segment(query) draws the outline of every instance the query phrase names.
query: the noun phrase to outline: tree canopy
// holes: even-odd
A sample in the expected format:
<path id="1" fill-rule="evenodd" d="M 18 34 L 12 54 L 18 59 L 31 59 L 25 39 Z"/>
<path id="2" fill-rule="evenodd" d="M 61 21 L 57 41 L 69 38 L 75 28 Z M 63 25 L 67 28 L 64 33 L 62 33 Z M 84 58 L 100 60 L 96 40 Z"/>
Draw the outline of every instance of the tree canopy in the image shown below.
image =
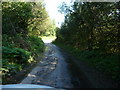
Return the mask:
<path id="1" fill-rule="evenodd" d="M 7 34 L 11 35 L 15 34 L 30 35 L 38 35 L 40 36 L 48 34 L 45 32 L 51 32 L 51 30 L 52 29 L 50 28 L 55 29 L 55 26 L 53 22 L 51 21 L 49 16 L 48 15 L 47 11 L 46 11 L 43 3 L 41 2 L 37 3 L 33 2 L 29 3 L 30 2 L 3 2 L 2 5 L 2 10 L 3 20 L 3 24 L 2 31 L 3 29 L 3 34 Z M 53 33 L 49 33 L 51 34 Z"/>
<path id="2" fill-rule="evenodd" d="M 62 7 L 61 5 L 60 11 L 63 13 L 65 13 L 65 19 L 61 26 L 61 28 L 58 28 L 56 34 L 57 32 L 57 38 L 55 42 L 56 44 L 69 51 L 76 57 L 81 61 L 83 61 L 87 63 L 88 65 L 92 66 L 101 72 L 107 74 L 105 75 L 111 76 L 114 80 L 119 82 L 120 80 L 119 71 L 120 67 L 119 69 L 120 47 L 120 2 L 76 2 L 68 8 L 64 2 Z"/>
<path id="3" fill-rule="evenodd" d="M 65 41 L 68 44 L 72 44 L 74 47 L 79 48 L 82 50 L 86 49 L 91 50 L 95 49 L 99 49 L 107 53 L 118 53 L 120 52 L 119 45 L 120 42 L 119 37 L 120 30 L 119 28 L 120 24 L 119 20 L 120 16 L 120 2 L 114 3 L 107 3 L 109 2 L 103 3 L 102 2 L 96 3 L 92 2 L 92 3 L 89 2 L 77 3 L 75 1 L 74 5 L 70 6 L 72 7 L 69 11 L 66 7 L 67 10 L 65 18 L 65 20 L 60 29 L 58 35 L 58 39 L 61 40 Z M 66 11 L 64 7 L 64 10 L 62 11 Z"/>
<path id="4" fill-rule="evenodd" d="M 42 55 L 43 52 L 45 47 L 43 42 L 41 38 L 43 36 L 53 36 L 55 35 L 55 31 L 54 31 L 56 27 L 55 24 L 50 18 L 46 10 L 43 2 L 3 2 L 2 5 L 2 38 L 3 36 L 2 43 L 2 54 L 3 52 L 2 58 L 3 64 L 2 62 L 2 67 L 0 67 L 0 72 L 2 69 L 3 80 L 3 84 L 13 83 L 17 82 L 15 80 L 15 76 L 18 72 L 22 71 L 25 67 L 29 67 L 31 63 L 33 63 L 32 66 L 36 61 L 37 63 L 37 59 L 36 58 L 41 55 Z M 1 75 L 1 71 L 0 73 Z"/>

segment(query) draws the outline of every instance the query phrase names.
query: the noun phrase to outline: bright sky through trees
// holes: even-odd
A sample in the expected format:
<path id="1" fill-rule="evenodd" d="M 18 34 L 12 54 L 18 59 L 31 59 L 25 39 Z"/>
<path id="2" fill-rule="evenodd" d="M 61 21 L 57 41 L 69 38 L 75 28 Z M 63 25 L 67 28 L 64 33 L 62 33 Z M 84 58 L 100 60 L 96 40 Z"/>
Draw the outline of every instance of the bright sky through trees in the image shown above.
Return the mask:
<path id="1" fill-rule="evenodd" d="M 56 24 L 59 28 L 61 24 L 64 20 L 64 15 L 59 12 L 58 10 L 59 10 L 58 6 L 63 2 L 66 2 L 66 0 L 44 0 L 44 1 L 46 5 L 45 4 L 46 10 L 47 10 L 49 15 L 50 15 L 51 19 L 54 19 L 56 23 Z M 70 2 L 70 0 L 67 0 L 67 2 Z"/>

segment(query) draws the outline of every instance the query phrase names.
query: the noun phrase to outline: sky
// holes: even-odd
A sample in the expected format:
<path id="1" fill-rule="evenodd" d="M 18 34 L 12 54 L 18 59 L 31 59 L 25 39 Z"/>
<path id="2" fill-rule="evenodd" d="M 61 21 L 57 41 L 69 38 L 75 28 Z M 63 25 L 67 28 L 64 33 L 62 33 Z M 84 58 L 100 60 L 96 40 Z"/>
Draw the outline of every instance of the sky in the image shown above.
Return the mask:
<path id="1" fill-rule="evenodd" d="M 64 2 L 68 1 L 66 2 L 70 2 L 70 0 L 44 0 L 45 4 L 46 4 L 45 7 L 51 19 L 55 20 L 56 24 L 56 26 L 60 27 L 61 24 L 64 20 L 64 14 L 62 14 L 57 10 L 59 10 L 58 6 L 64 1 Z"/>

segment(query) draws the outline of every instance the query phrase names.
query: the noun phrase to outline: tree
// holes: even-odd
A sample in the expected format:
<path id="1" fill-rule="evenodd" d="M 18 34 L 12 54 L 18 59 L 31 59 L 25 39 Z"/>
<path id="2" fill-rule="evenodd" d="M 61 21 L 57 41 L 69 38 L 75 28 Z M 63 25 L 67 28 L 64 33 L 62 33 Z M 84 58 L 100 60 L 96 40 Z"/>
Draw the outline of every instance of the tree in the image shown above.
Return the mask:
<path id="1" fill-rule="evenodd" d="M 119 2 L 117 3 L 101 3 L 103 2 L 95 3 L 96 2 L 89 3 L 91 2 L 77 3 L 75 2 L 71 7 L 69 11 L 68 8 L 64 8 L 65 14 L 66 12 L 65 20 L 61 27 L 59 31 L 58 36 L 60 36 L 59 39 L 60 41 L 60 38 L 68 44 L 72 45 L 76 48 L 80 48 L 82 50 L 88 49 L 89 50 L 99 49 L 105 53 L 118 53 L 119 51 L 118 44 L 116 44 L 120 41 L 118 41 L 119 25 L 119 12 L 120 12 L 118 8 L 119 8 Z M 68 10 L 65 10 L 66 9 Z"/>

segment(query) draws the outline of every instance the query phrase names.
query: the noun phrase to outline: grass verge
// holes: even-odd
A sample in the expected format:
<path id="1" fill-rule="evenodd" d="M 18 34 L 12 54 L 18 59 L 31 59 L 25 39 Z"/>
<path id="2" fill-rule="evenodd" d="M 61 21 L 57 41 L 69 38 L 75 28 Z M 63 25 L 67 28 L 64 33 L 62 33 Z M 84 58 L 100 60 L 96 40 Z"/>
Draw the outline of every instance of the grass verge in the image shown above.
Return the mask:
<path id="1" fill-rule="evenodd" d="M 102 73 L 110 77 L 116 82 L 118 83 L 120 81 L 119 68 L 119 55 L 113 54 L 103 54 L 98 50 L 91 50 L 93 51 L 84 50 L 82 51 L 78 49 L 73 47 L 74 46 L 68 45 L 63 44 L 65 43 L 61 43 L 54 41 L 56 42 L 52 42 L 55 44 L 60 47 L 64 50 L 68 51 L 69 52 L 74 56 L 78 58 L 78 60 L 81 60 L 85 62 L 90 66 L 95 68 Z"/>

